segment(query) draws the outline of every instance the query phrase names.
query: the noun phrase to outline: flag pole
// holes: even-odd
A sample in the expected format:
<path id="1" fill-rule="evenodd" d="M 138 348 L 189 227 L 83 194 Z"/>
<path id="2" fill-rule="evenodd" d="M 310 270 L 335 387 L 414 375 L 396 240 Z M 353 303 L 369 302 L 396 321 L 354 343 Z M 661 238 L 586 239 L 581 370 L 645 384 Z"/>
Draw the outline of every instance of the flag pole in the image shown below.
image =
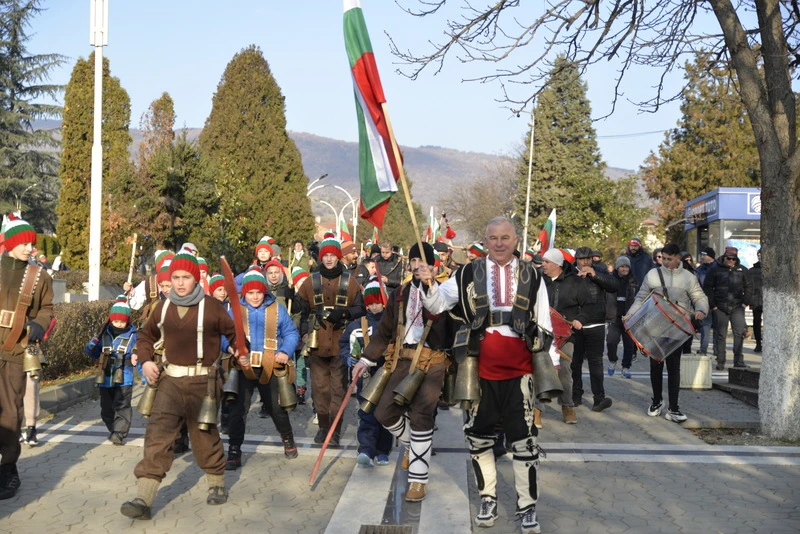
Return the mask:
<path id="1" fill-rule="evenodd" d="M 534 127 L 535 123 L 534 112 L 535 106 L 533 106 L 531 113 L 531 127 L 529 157 L 526 199 L 525 210 L 523 246 L 523 256 L 525 251 L 527 251 L 528 233 L 530 202 L 530 194 L 532 171 L 532 163 L 534 144 Z"/>
<path id="2" fill-rule="evenodd" d="M 387 105 L 384 101 L 381 105 L 385 118 L 394 156 L 399 169 L 401 182 L 411 219 L 417 243 L 423 263 L 425 263 L 425 256 L 421 236 L 415 215 L 409 190 L 400 154 L 399 147 L 396 141 L 391 123 Z"/>

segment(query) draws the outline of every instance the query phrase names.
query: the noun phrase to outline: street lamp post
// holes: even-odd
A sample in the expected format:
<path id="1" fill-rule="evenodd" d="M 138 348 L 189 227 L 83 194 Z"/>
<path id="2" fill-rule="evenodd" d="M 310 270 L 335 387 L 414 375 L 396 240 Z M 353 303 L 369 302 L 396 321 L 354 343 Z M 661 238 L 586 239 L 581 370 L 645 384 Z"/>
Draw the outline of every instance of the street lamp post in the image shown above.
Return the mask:
<path id="1" fill-rule="evenodd" d="M 19 195 L 15 194 L 16 202 L 16 212 L 21 215 L 22 200 L 23 200 L 26 193 L 31 189 L 38 186 L 38 182 L 30 185 Z"/>
<path id="2" fill-rule="evenodd" d="M 331 209 L 334 215 L 335 222 L 337 229 L 337 235 L 338 233 L 338 213 L 336 209 L 329 203 L 327 201 L 321 200 L 318 199 L 317 201 L 325 205 Z"/>
<path id="3" fill-rule="evenodd" d="M 349 200 L 348 204 L 352 203 L 352 214 L 353 236 L 353 242 L 356 243 L 357 241 L 357 224 L 358 220 L 357 215 L 356 199 L 351 196 L 347 190 L 337 185 L 333 185 L 333 187 L 345 193 Z"/>
<path id="4" fill-rule="evenodd" d="M 318 178 L 312 181 L 307 187 L 307 195 L 310 194 L 312 188 L 315 184 L 323 179 L 328 176 L 328 173 L 325 173 Z"/>
<path id="5" fill-rule="evenodd" d="M 337 228 L 339 228 L 339 240 L 341 241 L 342 236 L 341 235 L 341 230 L 338 224 L 338 221 L 344 219 L 344 212 L 346 208 L 350 205 L 356 201 L 352 199 L 343 206 L 339 212 L 337 222 Z M 356 234 L 355 225 L 354 226 L 354 230 L 352 238 L 354 244 L 355 242 L 355 238 Z"/>

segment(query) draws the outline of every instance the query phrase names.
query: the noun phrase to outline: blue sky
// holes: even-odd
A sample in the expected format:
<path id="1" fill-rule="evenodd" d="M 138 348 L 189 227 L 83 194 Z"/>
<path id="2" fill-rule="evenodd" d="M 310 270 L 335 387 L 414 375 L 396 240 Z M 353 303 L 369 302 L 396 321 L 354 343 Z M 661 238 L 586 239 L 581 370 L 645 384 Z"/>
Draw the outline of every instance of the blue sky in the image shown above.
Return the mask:
<path id="1" fill-rule="evenodd" d="M 178 126 L 201 127 L 210 111 L 212 97 L 225 67 L 235 53 L 252 43 L 260 46 L 285 97 L 288 129 L 349 141 L 358 139 L 352 87 L 342 36 L 342 4 L 340 0 L 294 0 L 290 2 L 255 0 L 218 1 L 202 0 L 110 0 L 109 43 L 103 53 L 111 60 L 111 70 L 131 96 L 132 110 L 131 124 L 135 127 L 149 104 L 166 90 L 174 98 Z M 516 117 L 495 100 L 501 97 L 499 85 L 467 83 L 460 81 L 476 72 L 475 68 L 450 59 L 440 74 L 425 73 L 415 82 L 395 73 L 395 59 L 390 53 L 387 31 L 402 47 L 424 52 L 426 40 L 436 40 L 444 27 L 443 19 L 419 19 L 405 14 L 391 0 L 361 0 L 385 88 L 394 129 L 400 144 L 410 146 L 431 145 L 496 154 L 512 153 L 521 144 L 528 127 L 528 116 Z M 678 104 L 670 104 L 655 114 L 643 114 L 622 98 L 613 117 L 595 122 L 603 157 L 610 166 L 636 170 L 651 150 L 656 150 L 664 135 L 660 133 L 610 139 L 603 137 L 659 131 L 673 127 L 679 116 Z M 89 0 L 43 0 L 44 12 L 32 20 L 28 49 L 33 53 L 58 52 L 71 58 L 52 75 L 51 82 L 66 84 L 76 58 L 89 55 Z M 594 115 L 599 117 L 610 111 L 611 68 L 604 62 L 587 76 Z M 626 84 L 626 99 L 646 99 L 658 73 L 639 69 Z M 673 88 L 680 84 L 681 75 L 677 72 L 670 82 Z"/>

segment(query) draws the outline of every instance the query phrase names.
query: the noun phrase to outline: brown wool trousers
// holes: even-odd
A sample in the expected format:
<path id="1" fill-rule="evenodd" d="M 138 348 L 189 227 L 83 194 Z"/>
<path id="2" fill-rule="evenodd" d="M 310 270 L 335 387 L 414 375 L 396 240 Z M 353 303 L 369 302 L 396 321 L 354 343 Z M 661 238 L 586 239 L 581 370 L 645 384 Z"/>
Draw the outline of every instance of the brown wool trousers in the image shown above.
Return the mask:
<path id="1" fill-rule="evenodd" d="M 399 360 L 382 394 L 374 414 L 376 419 L 385 427 L 394 426 L 407 411 L 409 417 L 411 430 L 418 432 L 432 430 L 434 426 L 434 412 L 442 391 L 446 369 L 444 363 L 432 365 L 429 369 L 418 391 L 407 408 L 394 403 L 395 389 L 408 375 L 411 364 L 411 360 Z"/>
<path id="2" fill-rule="evenodd" d="M 21 452 L 21 447 L 19 441 L 19 434 L 23 418 L 23 399 L 25 394 L 26 376 L 22 369 L 23 365 L 0 360 L 0 457 L 0 464 L 16 464 Z"/>
<path id="3" fill-rule="evenodd" d="M 312 399 L 320 421 L 320 428 L 327 429 L 341 406 L 346 390 L 346 383 L 347 369 L 339 356 L 321 357 L 312 354 L 309 358 L 311 373 Z M 340 419 L 339 428 L 342 424 Z"/>
<path id="4" fill-rule="evenodd" d="M 224 475 L 225 461 L 223 446 L 217 427 L 212 425 L 208 431 L 201 431 L 198 427 L 197 418 L 201 404 L 207 392 L 207 376 L 173 378 L 165 375 L 159 382 L 151 417 L 145 433 L 144 457 L 136 466 L 134 472 L 137 479 L 143 477 L 161 481 L 170 469 L 174 459 L 173 446 L 185 421 L 187 426 L 194 458 L 198 465 L 204 472 L 214 475 Z M 222 383 L 218 377 L 215 389 L 215 397 L 219 406 Z"/>

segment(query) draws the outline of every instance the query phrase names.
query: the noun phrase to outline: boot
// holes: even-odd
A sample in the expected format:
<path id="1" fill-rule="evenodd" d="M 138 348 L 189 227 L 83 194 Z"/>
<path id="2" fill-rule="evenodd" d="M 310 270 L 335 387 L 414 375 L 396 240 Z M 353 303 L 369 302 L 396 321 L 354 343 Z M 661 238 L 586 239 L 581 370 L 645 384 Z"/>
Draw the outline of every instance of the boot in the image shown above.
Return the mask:
<path id="1" fill-rule="evenodd" d="M 242 465 L 241 458 L 241 450 L 239 445 L 230 445 L 229 447 L 228 456 L 226 461 L 225 470 L 234 471 L 238 469 Z"/>
<path id="2" fill-rule="evenodd" d="M 16 464 L 5 464 L 0 466 L 0 500 L 10 499 L 15 496 L 20 487 L 21 483 Z"/>
<path id="3" fill-rule="evenodd" d="M 760 340 L 758 340 L 754 349 L 753 348 L 754 352 L 758 353 L 762 352 L 762 345 Z"/>
<path id="4" fill-rule="evenodd" d="M 290 459 L 298 458 L 298 453 L 296 445 L 294 439 L 292 432 L 285 434 L 281 434 L 281 438 L 283 443 L 285 456 Z"/>
<path id="5" fill-rule="evenodd" d="M 340 444 L 340 431 L 336 429 L 333 433 L 329 442 L 329 445 L 338 447 Z"/>
<path id="6" fill-rule="evenodd" d="M 207 500 L 207 504 L 212 505 L 220 505 L 226 503 L 228 498 L 228 494 L 224 484 L 224 475 L 219 475 L 207 474 L 206 476 L 209 487 Z"/>
<path id="7" fill-rule="evenodd" d="M 577 422 L 576 414 L 574 408 L 569 406 L 562 406 L 562 411 L 563 419 L 566 424 L 576 424 Z"/>
<path id="8" fill-rule="evenodd" d="M 137 497 L 131 501 L 124 502 L 121 507 L 121 513 L 127 517 L 134 519 L 150 520 L 152 516 L 151 508 L 160 484 L 159 481 L 142 477 L 137 480 Z"/>
<path id="9" fill-rule="evenodd" d="M 317 414 L 319 428 L 314 438 L 314 442 L 318 444 L 323 444 L 327 436 L 330 424 L 330 416 L 327 414 Z"/>

